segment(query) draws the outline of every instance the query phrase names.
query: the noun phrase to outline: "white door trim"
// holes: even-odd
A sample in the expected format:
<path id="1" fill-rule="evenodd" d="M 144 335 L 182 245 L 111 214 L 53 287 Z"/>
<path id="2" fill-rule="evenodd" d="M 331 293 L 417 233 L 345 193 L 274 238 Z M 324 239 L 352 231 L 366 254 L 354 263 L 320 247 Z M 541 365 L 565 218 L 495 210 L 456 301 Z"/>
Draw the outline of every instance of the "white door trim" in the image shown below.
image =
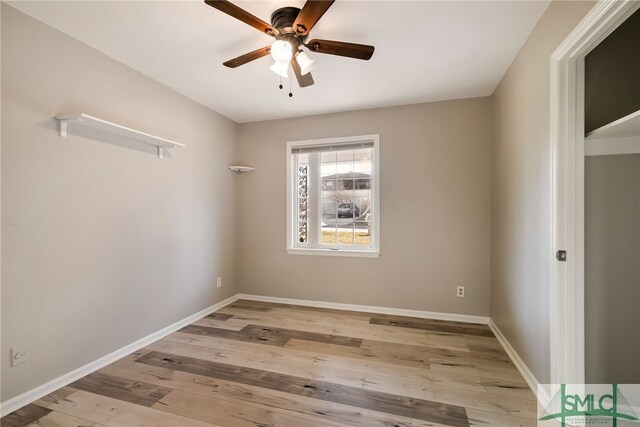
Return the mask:
<path id="1" fill-rule="evenodd" d="M 585 383 L 584 316 L 584 106 L 584 57 L 621 23 L 640 7 L 638 0 L 600 0 L 556 50 L 551 54 L 551 103 L 550 107 L 551 169 L 551 218 L 550 319 L 551 383 Z M 559 250 L 567 250 L 567 262 L 556 261 L 554 254 Z"/>

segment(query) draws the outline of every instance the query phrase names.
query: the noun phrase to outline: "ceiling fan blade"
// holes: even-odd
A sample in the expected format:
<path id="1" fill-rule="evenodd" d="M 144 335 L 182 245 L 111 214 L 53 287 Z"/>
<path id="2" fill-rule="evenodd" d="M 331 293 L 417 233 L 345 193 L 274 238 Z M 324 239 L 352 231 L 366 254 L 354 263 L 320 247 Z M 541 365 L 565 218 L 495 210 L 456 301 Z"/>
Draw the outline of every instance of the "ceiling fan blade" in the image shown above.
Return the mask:
<path id="1" fill-rule="evenodd" d="M 249 25 L 270 36 L 274 37 L 279 34 L 277 30 L 267 23 L 239 7 L 226 0 L 205 0 L 206 4 L 241 21 Z"/>
<path id="2" fill-rule="evenodd" d="M 231 68 L 235 68 L 262 57 L 269 55 L 270 51 L 270 47 L 265 47 L 258 49 L 240 56 L 227 61 L 222 64 L 225 66 Z"/>
<path id="3" fill-rule="evenodd" d="M 300 87 L 307 87 L 313 85 L 314 81 L 310 72 L 304 75 L 302 75 L 300 66 L 295 59 L 291 59 L 291 65 Z"/>
<path id="4" fill-rule="evenodd" d="M 311 51 L 326 54 L 336 55 L 365 60 L 369 60 L 372 56 L 374 52 L 374 46 L 327 40 L 314 39 L 307 43 L 306 45 Z"/>
<path id="5" fill-rule="evenodd" d="M 329 8 L 335 0 L 307 0 L 307 1 L 298 15 L 292 26 L 295 32 L 300 35 L 306 35 L 310 31 Z"/>

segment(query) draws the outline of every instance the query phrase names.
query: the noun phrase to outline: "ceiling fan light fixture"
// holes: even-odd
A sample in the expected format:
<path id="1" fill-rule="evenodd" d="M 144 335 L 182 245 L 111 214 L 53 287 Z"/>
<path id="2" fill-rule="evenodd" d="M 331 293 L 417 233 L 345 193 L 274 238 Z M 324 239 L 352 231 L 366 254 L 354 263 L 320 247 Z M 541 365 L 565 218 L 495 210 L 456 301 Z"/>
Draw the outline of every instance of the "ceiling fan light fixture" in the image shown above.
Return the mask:
<path id="1" fill-rule="evenodd" d="M 274 64 L 270 66 L 270 69 L 275 73 L 280 76 L 284 78 L 288 78 L 288 73 L 289 63 L 281 63 L 275 62 Z"/>
<path id="2" fill-rule="evenodd" d="M 292 57 L 292 45 L 288 41 L 282 40 L 276 40 L 271 47 L 271 55 L 277 64 L 287 64 L 291 61 Z"/>
<path id="3" fill-rule="evenodd" d="M 316 65 L 316 61 L 310 57 L 307 53 L 301 50 L 298 53 L 295 59 L 300 67 L 301 73 L 302 75 L 306 75 L 314 69 Z"/>

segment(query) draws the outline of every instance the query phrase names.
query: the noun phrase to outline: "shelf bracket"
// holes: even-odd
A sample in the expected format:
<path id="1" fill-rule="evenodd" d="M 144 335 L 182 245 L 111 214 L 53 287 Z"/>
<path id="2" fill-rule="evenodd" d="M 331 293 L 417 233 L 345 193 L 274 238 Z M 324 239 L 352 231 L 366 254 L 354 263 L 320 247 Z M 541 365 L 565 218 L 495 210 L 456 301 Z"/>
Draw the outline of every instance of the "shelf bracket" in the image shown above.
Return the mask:
<path id="1" fill-rule="evenodd" d="M 156 147 L 158 148 L 158 157 L 159 159 L 163 159 L 163 148 L 160 146 Z"/>

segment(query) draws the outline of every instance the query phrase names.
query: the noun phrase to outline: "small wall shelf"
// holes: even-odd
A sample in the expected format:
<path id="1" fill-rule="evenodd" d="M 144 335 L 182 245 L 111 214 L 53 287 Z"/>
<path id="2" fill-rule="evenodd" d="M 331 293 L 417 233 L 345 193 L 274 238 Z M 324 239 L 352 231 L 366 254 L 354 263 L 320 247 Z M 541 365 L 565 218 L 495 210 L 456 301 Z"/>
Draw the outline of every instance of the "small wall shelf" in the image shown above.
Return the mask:
<path id="1" fill-rule="evenodd" d="M 255 170 L 255 168 L 247 166 L 235 165 L 231 165 L 227 167 L 233 171 L 239 173 L 245 173 L 250 172 Z"/>
<path id="2" fill-rule="evenodd" d="M 103 131 L 126 138 L 158 147 L 158 158 L 163 159 L 163 150 L 176 147 L 185 147 L 184 144 L 179 143 L 120 125 L 98 118 L 89 115 L 84 113 L 76 113 L 78 114 L 59 115 L 55 117 L 60 121 L 60 137 L 67 137 L 67 126 L 71 123 Z"/>
<path id="3" fill-rule="evenodd" d="M 587 134 L 585 138 L 585 155 L 607 155 L 636 154 L 640 153 L 640 110 L 592 131 Z"/>

